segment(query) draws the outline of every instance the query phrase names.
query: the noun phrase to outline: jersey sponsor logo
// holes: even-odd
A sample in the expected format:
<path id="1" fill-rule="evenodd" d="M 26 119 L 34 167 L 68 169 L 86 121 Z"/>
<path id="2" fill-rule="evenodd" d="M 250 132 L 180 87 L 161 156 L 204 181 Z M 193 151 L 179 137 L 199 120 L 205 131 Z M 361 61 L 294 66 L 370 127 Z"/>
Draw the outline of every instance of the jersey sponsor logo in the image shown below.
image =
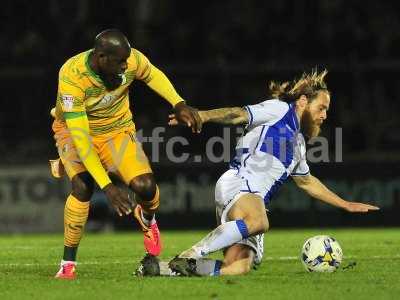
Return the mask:
<path id="1" fill-rule="evenodd" d="M 64 94 L 66 95 L 62 95 L 62 101 L 65 109 L 69 110 L 73 108 L 74 98 L 72 95 Z"/>
<path id="2" fill-rule="evenodd" d="M 102 106 L 106 106 L 110 104 L 115 98 L 113 94 L 109 93 L 104 96 L 103 97 L 100 102 L 99 104 Z"/>

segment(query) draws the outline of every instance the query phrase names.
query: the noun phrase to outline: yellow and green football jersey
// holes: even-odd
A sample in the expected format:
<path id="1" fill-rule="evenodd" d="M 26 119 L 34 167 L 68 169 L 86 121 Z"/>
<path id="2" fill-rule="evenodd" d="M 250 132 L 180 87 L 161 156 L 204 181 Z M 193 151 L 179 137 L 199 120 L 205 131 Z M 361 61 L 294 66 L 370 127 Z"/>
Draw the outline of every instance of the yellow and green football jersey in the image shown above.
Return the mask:
<path id="1" fill-rule="evenodd" d="M 90 134 L 94 136 L 127 129 L 135 129 L 129 105 L 129 87 L 133 80 L 138 79 L 147 83 L 151 78 L 151 74 L 152 66 L 147 57 L 135 49 L 131 49 L 131 53 L 127 61 L 128 67 L 123 75 L 122 84 L 114 90 L 108 91 L 99 76 L 92 71 L 88 63 L 88 57 L 91 50 L 86 51 L 75 56 L 67 60 L 65 64 L 60 68 L 56 109 L 56 119 L 63 120 L 63 112 L 86 112 L 89 122 Z"/>

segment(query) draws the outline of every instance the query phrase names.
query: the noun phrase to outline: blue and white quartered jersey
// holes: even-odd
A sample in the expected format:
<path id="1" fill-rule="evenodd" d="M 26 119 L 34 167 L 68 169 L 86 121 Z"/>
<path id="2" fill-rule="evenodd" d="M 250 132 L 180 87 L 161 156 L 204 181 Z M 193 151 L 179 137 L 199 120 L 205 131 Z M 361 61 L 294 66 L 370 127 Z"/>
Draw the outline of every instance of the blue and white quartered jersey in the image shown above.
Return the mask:
<path id="1" fill-rule="evenodd" d="M 227 214 L 243 193 L 253 193 L 259 195 L 267 205 L 278 189 L 289 176 L 304 176 L 309 174 L 309 167 L 306 161 L 306 150 L 304 138 L 300 132 L 294 105 L 274 99 L 245 107 L 249 116 L 249 122 L 246 133 L 240 139 L 236 147 L 236 156 L 231 162 L 231 168 L 224 173 L 216 183 L 215 192 L 216 215 L 219 222 L 223 224 L 230 221 Z M 256 252 L 254 263 L 259 264 L 262 259 L 264 250 L 263 245 L 263 233 L 255 236 L 251 236 L 239 242 L 252 248 Z"/>
<path id="2" fill-rule="evenodd" d="M 304 176 L 309 174 L 309 167 L 306 160 L 306 149 L 304 137 L 300 132 L 300 128 L 295 109 L 295 105 L 284 102 L 277 99 L 272 99 L 253 105 L 246 106 L 249 118 L 249 123 L 247 127 L 247 132 L 240 138 L 236 147 L 236 157 L 230 162 L 231 169 L 237 171 L 236 175 L 241 178 L 240 192 L 246 192 L 258 194 L 263 198 L 266 204 L 269 202 L 273 195 L 289 176 Z"/>

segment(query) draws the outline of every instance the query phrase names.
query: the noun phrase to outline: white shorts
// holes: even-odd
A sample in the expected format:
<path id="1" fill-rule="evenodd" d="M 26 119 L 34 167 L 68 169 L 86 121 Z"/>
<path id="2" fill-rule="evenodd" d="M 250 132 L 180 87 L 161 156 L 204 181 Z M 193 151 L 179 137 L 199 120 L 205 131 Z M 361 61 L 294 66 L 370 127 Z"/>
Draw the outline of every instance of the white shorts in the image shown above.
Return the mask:
<path id="1" fill-rule="evenodd" d="M 225 172 L 219 179 L 216 184 L 215 193 L 216 210 L 217 222 L 222 224 L 227 222 L 227 214 L 231 208 L 241 195 L 249 193 L 241 191 L 242 185 L 246 185 L 246 181 L 238 175 L 236 170 L 231 169 Z M 264 238 L 264 234 L 260 234 L 258 235 L 249 237 L 237 243 L 243 244 L 248 246 L 254 250 L 256 255 L 255 256 L 254 264 L 259 265 L 262 260 L 264 250 L 264 246 L 263 242 Z"/>

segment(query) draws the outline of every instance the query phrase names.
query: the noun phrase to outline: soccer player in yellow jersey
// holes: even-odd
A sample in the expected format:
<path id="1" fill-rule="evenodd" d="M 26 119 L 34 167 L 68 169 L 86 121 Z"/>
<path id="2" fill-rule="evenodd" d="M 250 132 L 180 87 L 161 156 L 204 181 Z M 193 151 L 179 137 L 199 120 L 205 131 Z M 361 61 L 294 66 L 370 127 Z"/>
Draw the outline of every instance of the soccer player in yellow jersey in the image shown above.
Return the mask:
<path id="1" fill-rule="evenodd" d="M 79 54 L 67 60 L 60 70 L 55 119 L 52 127 L 58 151 L 66 172 L 71 181 L 72 190 L 66 201 L 64 213 L 64 253 L 60 271 L 56 274 L 56 278 L 75 279 L 76 256 L 78 247 L 89 212 L 89 203 L 94 187 L 94 181 L 98 184 L 120 216 L 132 213 L 141 226 L 144 233 L 144 244 L 147 252 L 157 256 L 161 250 L 160 235 L 154 215 L 159 205 L 159 191 L 148 160 L 135 136 L 135 127 L 129 105 L 128 87 L 136 79 L 143 81 L 173 106 L 176 116 L 195 131 L 199 130 L 200 121 L 197 111 L 185 103 L 163 72 L 151 64 L 147 57 L 137 50 L 131 47 L 126 37 L 118 30 L 111 29 L 102 32 L 96 37 L 94 48 Z M 132 212 L 131 203 L 127 192 L 114 185 L 109 178 L 108 172 L 115 174 L 134 191 L 138 204 Z"/>

